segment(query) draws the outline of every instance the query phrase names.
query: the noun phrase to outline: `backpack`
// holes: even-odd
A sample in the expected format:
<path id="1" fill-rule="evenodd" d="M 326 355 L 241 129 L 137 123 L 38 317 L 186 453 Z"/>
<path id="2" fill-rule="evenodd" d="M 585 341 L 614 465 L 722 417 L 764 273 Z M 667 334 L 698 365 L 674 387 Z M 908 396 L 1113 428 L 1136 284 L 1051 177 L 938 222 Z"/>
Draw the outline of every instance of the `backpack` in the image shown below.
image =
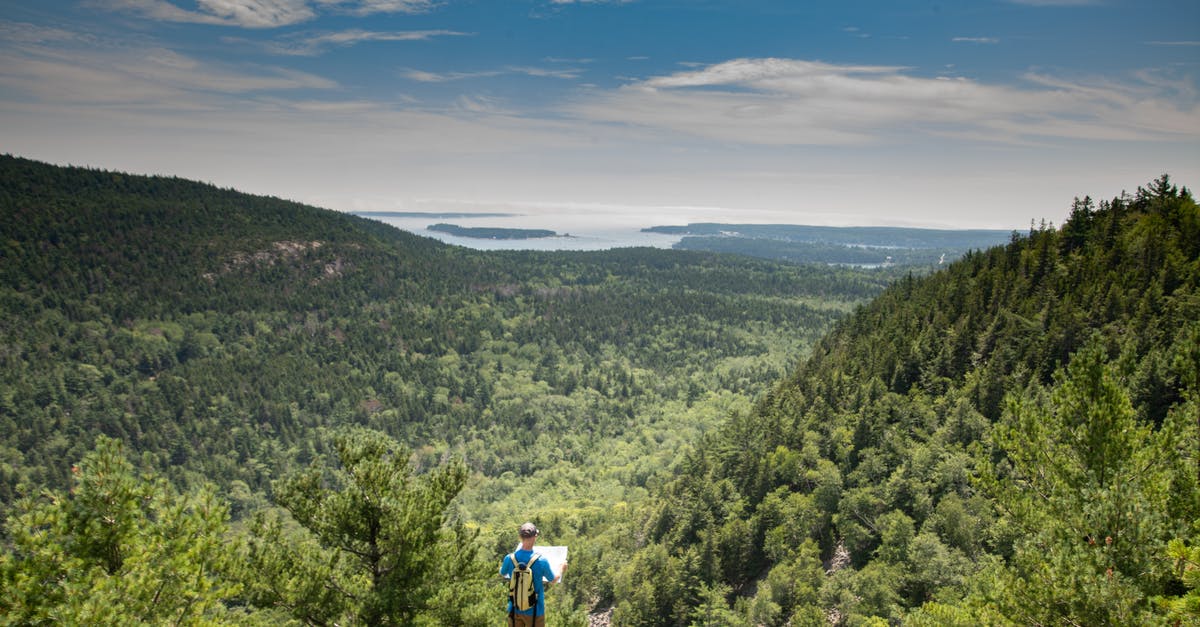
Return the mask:
<path id="1" fill-rule="evenodd" d="M 526 563 L 518 562 L 514 551 L 509 557 L 514 565 L 514 569 L 509 582 L 509 598 L 512 603 L 512 610 L 529 610 L 537 607 L 537 594 L 534 585 L 534 578 L 533 565 L 541 556 L 535 552 Z"/>

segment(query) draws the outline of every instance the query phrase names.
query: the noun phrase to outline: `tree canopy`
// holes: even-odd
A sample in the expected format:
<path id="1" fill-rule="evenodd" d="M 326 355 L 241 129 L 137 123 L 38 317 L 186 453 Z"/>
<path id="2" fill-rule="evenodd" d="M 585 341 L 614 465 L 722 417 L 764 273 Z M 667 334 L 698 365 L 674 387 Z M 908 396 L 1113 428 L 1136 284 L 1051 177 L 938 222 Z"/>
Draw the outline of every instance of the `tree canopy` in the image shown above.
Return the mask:
<path id="1" fill-rule="evenodd" d="M 547 602 L 555 624 L 583 625 L 590 610 L 629 625 L 1182 624 L 1198 619 L 1197 558 L 1200 535 L 1200 214 L 1190 192 L 1164 177 L 1110 201 L 1076 200 L 1061 227 L 1042 224 L 998 247 L 972 252 L 931 275 L 783 264 L 718 254 L 638 249 L 592 253 L 485 253 L 446 246 L 360 218 L 176 179 L 64 168 L 2 156 L 0 179 L 0 508 L 5 520 L 0 557 L 0 623 L 486 624 L 498 617 L 504 596 L 494 573 L 520 521 L 535 520 L 548 542 L 571 545 L 572 574 Z"/>

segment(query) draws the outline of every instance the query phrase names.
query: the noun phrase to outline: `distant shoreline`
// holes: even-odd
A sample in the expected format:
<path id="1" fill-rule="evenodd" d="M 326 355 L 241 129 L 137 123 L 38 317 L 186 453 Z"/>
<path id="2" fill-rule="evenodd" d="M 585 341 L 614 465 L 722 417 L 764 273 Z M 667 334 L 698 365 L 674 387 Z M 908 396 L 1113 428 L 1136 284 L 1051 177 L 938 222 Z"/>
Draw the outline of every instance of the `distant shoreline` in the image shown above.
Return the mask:
<path id="1" fill-rule="evenodd" d="M 505 213 L 481 213 L 459 212 L 413 212 L 391 211 L 357 211 L 350 214 L 362 217 L 382 217 L 405 218 L 431 218 L 454 219 L 479 218 L 508 217 L 518 217 L 523 214 Z"/>

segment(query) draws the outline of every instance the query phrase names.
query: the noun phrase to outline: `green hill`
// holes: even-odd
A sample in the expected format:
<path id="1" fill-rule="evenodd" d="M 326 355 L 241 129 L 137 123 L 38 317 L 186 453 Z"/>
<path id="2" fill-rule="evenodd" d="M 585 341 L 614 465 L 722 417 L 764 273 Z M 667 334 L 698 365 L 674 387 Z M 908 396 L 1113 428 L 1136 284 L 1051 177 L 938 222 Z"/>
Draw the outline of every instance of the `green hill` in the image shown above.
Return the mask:
<path id="1" fill-rule="evenodd" d="M 134 176 L 77 168 L 57 168 L 13 157 L 0 158 L 0 231 L 5 233 L 0 268 L 5 350 L 0 400 L 5 465 L 0 466 L 0 501 L 10 501 L 16 484 L 66 485 L 65 460 L 78 459 L 98 433 L 120 438 L 183 480 L 183 467 L 211 480 L 241 480 L 258 489 L 288 460 L 311 459 L 315 428 L 349 423 L 373 425 L 415 446 L 458 447 L 531 422 L 538 427 L 513 437 L 554 437 L 579 428 L 550 407 L 535 410 L 516 402 L 528 395 L 571 398 L 589 392 L 587 431 L 608 436 L 623 431 L 649 392 L 673 399 L 687 389 L 747 392 L 782 374 L 788 361 L 849 305 L 879 291 L 883 275 L 822 272 L 650 249 L 605 253 L 483 253 L 444 245 L 362 218 L 171 178 Z M 501 450 L 472 457 L 473 466 L 490 475 L 547 464 L 500 443 Z M 707 375 L 694 374 L 696 362 L 712 365 Z"/>
<path id="2" fill-rule="evenodd" d="M 167 575 L 154 564 L 203 564 L 184 554 L 159 556 L 148 572 L 131 573 L 121 560 L 103 559 L 101 571 L 89 570 L 95 554 L 74 555 L 78 564 L 36 543 L 62 541 L 77 549 L 94 543 L 92 484 L 99 467 L 123 494 L 154 494 L 123 513 L 165 521 L 156 476 L 186 496 L 215 485 L 208 498 L 226 504 L 239 529 L 289 501 L 286 479 L 339 458 L 346 436 L 371 450 L 390 450 L 347 429 L 360 426 L 396 439 L 417 476 L 428 476 L 453 458 L 463 461 L 464 477 L 445 519 L 484 532 L 478 540 L 447 540 L 460 551 L 508 551 L 513 521 L 531 518 L 579 551 L 599 553 L 693 441 L 778 379 L 837 318 L 880 291 L 891 275 L 790 266 L 714 255 L 646 249 L 583 253 L 477 252 L 420 238 L 367 219 L 177 179 L 54 166 L 4 156 L 0 164 L 0 509 L 10 518 L 0 573 L 14 591 L 31 571 L 84 589 L 110 584 L 79 582 L 57 570 L 65 562 L 82 579 L 102 571 L 138 590 Z M 603 563 L 583 559 L 555 615 L 579 617 L 588 605 Z M 65 608 L 74 596 L 28 598 L 20 611 L 0 598 L 0 614 L 54 611 L 81 621 L 98 619 L 87 607 Z M 252 582 L 287 579 L 265 562 L 238 561 L 209 575 Z M 278 597 L 234 595 L 221 586 L 214 604 L 186 605 L 199 613 L 223 607 L 275 607 Z M 297 598 L 322 599 L 319 614 L 345 623 L 374 609 L 295 590 Z M 68 527 L 26 537 L 24 513 Z M 495 570 L 490 563 L 453 591 L 492 590 L 477 579 Z M 160 541 L 119 536 L 115 550 L 132 551 Z M 472 604 L 449 599 L 442 610 L 471 612 Z M 127 530 L 167 531 L 143 521 L 129 523 Z M 299 569 L 305 562 L 299 547 L 286 560 Z M 274 537 L 260 527 L 244 541 Z M 312 572 L 288 580 L 310 581 Z"/>
<path id="3" fill-rule="evenodd" d="M 902 280 L 836 326 L 801 366 L 746 415 L 731 419 L 682 465 L 683 474 L 662 490 L 645 527 L 647 542 L 630 563 L 656 565 L 640 587 L 617 591 L 617 620 L 631 624 L 681 625 L 694 624 L 870 624 L 872 617 L 918 624 L 1159 624 L 1169 612 L 1153 599 L 1181 594 L 1195 567 L 1181 541 L 1196 547 L 1200 528 L 1200 493 L 1197 489 L 1200 350 L 1200 212 L 1191 196 L 1162 178 L 1136 194 L 1094 206 L 1090 199 L 1077 200 L 1069 220 L 1059 229 L 1043 227 L 1004 246 L 973 254 L 928 278 Z"/>

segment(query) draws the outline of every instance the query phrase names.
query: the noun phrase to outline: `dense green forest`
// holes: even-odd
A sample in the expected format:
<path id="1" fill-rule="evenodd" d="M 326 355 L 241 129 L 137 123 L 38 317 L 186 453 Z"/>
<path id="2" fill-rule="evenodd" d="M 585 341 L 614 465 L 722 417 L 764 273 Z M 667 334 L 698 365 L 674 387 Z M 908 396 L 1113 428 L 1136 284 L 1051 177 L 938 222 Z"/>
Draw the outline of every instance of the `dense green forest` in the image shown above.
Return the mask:
<path id="1" fill-rule="evenodd" d="M 51 166 L 6 156 L 0 171 L 0 306 L 4 311 L 0 357 L 0 507 L 77 484 L 82 461 L 101 441 L 110 459 L 117 441 L 140 477 L 153 474 L 185 493 L 211 485 L 237 525 L 280 503 L 278 482 L 335 457 L 335 442 L 349 426 L 385 433 L 410 451 L 408 462 L 422 476 L 453 457 L 467 472 L 449 516 L 483 534 L 473 546 L 507 552 L 513 526 L 528 517 L 544 517 L 543 527 L 563 535 L 582 526 L 603 529 L 625 520 L 688 445 L 778 379 L 835 320 L 879 292 L 892 277 L 885 274 L 803 268 L 714 255 L 638 249 L 593 253 L 484 253 L 444 245 L 361 218 L 181 180 Z M 592 589 L 584 559 L 570 581 L 581 590 Z M 582 616 L 586 603 L 563 596 L 564 614 Z"/>
<path id="2" fill-rule="evenodd" d="M 1111 201 L 1077 200 L 1062 227 L 1043 226 L 925 276 L 785 264 L 710 253 L 632 249 L 593 253 L 486 253 L 447 246 L 365 219 L 181 180 L 50 166 L 7 156 L 0 159 L 0 506 L 6 520 L 0 562 L 0 623 L 495 625 L 504 605 L 495 571 L 521 520 L 536 520 L 547 542 L 572 547 L 569 576 L 547 599 L 554 625 L 587 625 L 589 612 L 619 625 L 1182 624 L 1200 620 L 1200 293 L 1200 213 L 1189 192 L 1163 179 Z"/>
<path id="3" fill-rule="evenodd" d="M 1163 178 L 1129 196 L 1095 205 L 1090 198 L 1076 200 L 1062 228 L 1040 227 L 1004 246 L 974 253 L 931 277 L 903 280 L 838 324 L 808 359 L 746 414 L 734 416 L 681 463 L 677 478 L 655 493 L 631 562 L 654 573 L 615 591 L 617 623 L 642 625 L 991 624 L 1068 625 L 1195 624 L 1200 618 L 1196 556 L 1200 531 L 1200 387 L 1200 213 L 1192 196 Z"/>

